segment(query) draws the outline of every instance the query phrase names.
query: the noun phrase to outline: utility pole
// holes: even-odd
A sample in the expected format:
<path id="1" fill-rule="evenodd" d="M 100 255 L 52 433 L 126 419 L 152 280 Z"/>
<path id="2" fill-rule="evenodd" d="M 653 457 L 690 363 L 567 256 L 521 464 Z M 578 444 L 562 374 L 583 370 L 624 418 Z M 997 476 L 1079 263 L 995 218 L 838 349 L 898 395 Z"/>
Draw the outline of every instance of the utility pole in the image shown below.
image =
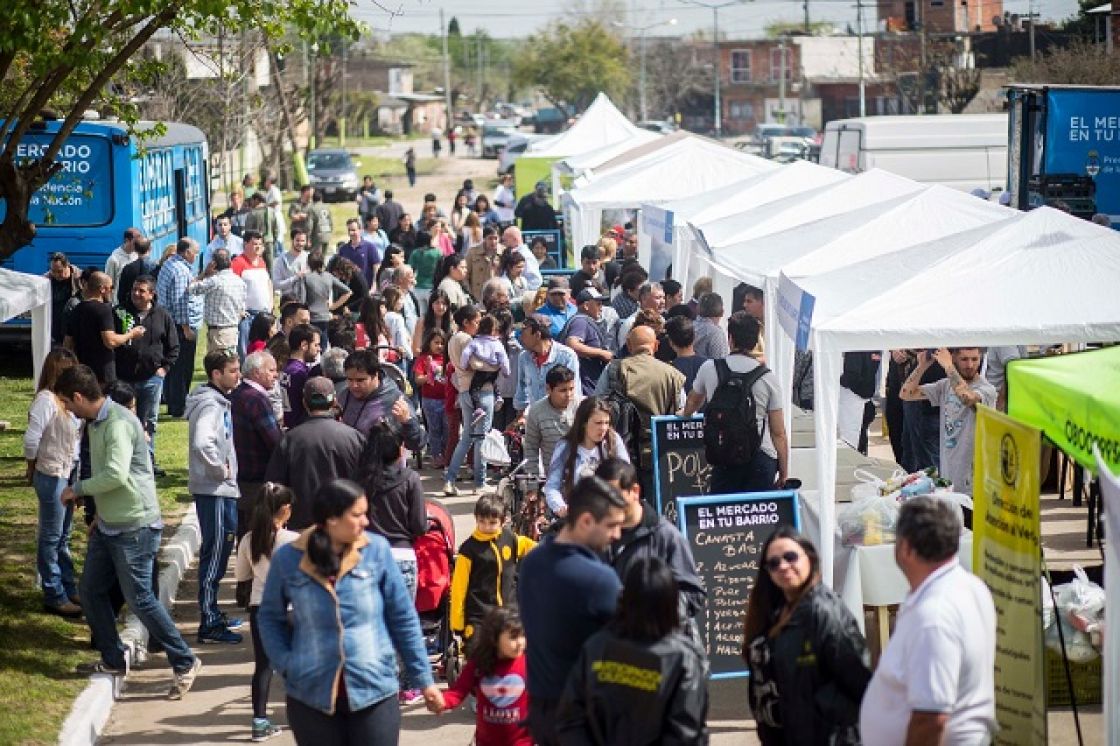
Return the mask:
<path id="1" fill-rule="evenodd" d="M 339 141 L 340 147 L 344 148 L 346 145 L 348 101 L 347 96 L 347 46 L 344 41 L 341 52 L 341 110 L 339 120 Z"/>
<path id="2" fill-rule="evenodd" d="M 309 150 L 317 148 L 318 111 L 317 110 L 317 61 L 318 43 L 311 43 L 310 48 L 310 127 Z"/>
<path id="3" fill-rule="evenodd" d="M 484 108 L 483 99 L 484 78 L 483 47 L 483 38 L 480 30 L 476 30 L 477 48 L 477 75 L 478 79 L 477 88 L 477 105 L 478 113 L 482 113 Z"/>
<path id="4" fill-rule="evenodd" d="M 1036 15 L 1034 8 L 1034 0 L 1028 0 L 1028 17 L 1030 25 L 1029 32 L 1029 50 L 1032 63 L 1036 61 L 1035 29 Z"/>
<path id="5" fill-rule="evenodd" d="M 924 0 L 915 0 L 915 4 L 919 26 L 920 62 L 916 84 L 918 97 L 916 114 L 921 115 L 926 113 L 925 108 L 927 64 L 927 37 L 925 19 L 925 12 L 922 6 Z"/>
<path id="6" fill-rule="evenodd" d="M 811 28 L 809 4 L 809 0 L 803 0 L 803 8 L 804 20 L 803 22 L 805 35 L 811 35 Z"/>
<path id="7" fill-rule="evenodd" d="M 863 42 L 864 38 L 863 33 L 863 29 L 862 0 L 857 0 L 857 37 L 858 67 L 859 117 L 866 117 L 866 95 Z"/>
<path id="8" fill-rule="evenodd" d="M 786 38 L 783 34 L 779 42 L 779 113 L 778 118 L 780 123 L 784 124 L 786 120 Z"/>
<path id="9" fill-rule="evenodd" d="M 445 129 L 450 130 L 453 125 L 454 118 L 452 108 L 450 77 L 450 67 L 448 49 L 448 34 L 444 16 L 444 10 L 441 6 L 439 13 L 442 42 L 442 50 L 445 96 L 446 118 L 446 125 Z"/>
<path id="10" fill-rule="evenodd" d="M 721 87 L 721 66 L 719 42 L 719 6 L 713 6 L 713 38 L 714 58 L 713 62 L 714 80 L 714 98 L 715 135 L 718 140 L 722 136 Z"/>

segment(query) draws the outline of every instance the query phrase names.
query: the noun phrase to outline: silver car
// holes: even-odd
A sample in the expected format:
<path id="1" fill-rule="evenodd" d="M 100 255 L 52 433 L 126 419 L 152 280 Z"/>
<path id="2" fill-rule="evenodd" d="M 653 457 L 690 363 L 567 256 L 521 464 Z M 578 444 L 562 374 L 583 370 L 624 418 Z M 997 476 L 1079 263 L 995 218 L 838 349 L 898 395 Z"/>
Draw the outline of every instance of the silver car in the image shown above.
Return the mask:
<path id="1" fill-rule="evenodd" d="M 357 165 L 346 150 L 339 149 L 318 149 L 310 152 L 307 159 L 307 167 L 310 183 L 323 197 L 324 201 L 351 201 L 356 198 L 359 185 L 359 178 L 357 174 Z"/>

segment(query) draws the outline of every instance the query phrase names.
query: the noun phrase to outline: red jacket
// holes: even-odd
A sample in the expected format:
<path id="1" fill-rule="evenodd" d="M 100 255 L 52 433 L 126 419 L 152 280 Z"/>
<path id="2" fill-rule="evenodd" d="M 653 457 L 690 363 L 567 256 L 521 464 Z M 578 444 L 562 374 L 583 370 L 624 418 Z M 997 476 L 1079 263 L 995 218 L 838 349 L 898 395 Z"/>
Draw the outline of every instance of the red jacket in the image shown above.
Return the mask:
<path id="1" fill-rule="evenodd" d="M 526 660 L 522 654 L 515 660 L 500 660 L 494 673 L 488 676 L 480 676 L 477 672 L 473 660 L 468 662 L 453 686 L 444 693 L 444 700 L 448 708 L 457 707 L 470 693 L 474 693 L 478 701 L 475 738 L 477 746 L 533 746 L 533 740 L 528 730 L 529 702 Z"/>

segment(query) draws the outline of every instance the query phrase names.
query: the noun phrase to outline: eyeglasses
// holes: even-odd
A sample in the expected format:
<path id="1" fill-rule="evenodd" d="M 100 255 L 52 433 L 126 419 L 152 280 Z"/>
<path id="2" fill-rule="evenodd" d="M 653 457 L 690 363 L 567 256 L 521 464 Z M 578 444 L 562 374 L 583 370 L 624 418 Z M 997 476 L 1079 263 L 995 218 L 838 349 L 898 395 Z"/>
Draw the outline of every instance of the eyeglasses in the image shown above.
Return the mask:
<path id="1" fill-rule="evenodd" d="M 792 550 L 766 559 L 765 564 L 766 569 L 771 572 L 775 572 L 782 566 L 783 562 L 792 566 L 799 561 L 802 555 L 798 552 Z"/>

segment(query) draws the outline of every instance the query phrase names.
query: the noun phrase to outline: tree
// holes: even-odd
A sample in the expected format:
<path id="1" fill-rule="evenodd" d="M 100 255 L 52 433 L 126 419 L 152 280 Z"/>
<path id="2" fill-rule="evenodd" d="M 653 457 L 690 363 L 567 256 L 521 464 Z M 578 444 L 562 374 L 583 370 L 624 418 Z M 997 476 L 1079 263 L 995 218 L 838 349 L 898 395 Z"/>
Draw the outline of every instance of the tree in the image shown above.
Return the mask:
<path id="1" fill-rule="evenodd" d="M 579 112 L 586 108 L 601 90 L 614 98 L 624 97 L 632 83 L 632 67 L 626 47 L 598 20 L 585 19 L 574 23 L 554 22 L 541 32 L 531 37 L 513 64 L 513 83 L 518 86 L 535 86 L 559 108 L 567 104 Z"/>
<path id="2" fill-rule="evenodd" d="M 668 119 L 687 108 L 697 97 L 712 96 L 712 75 L 710 65 L 705 66 L 706 59 L 701 58 L 703 46 L 698 44 L 684 44 L 668 39 L 659 39 L 655 42 L 649 43 L 646 50 L 646 79 L 647 107 L 651 119 Z"/>
<path id="3" fill-rule="evenodd" d="M 1065 49 L 1052 49 L 1033 62 L 1028 58 L 1018 58 L 1012 62 L 1010 80 L 1028 80 L 1034 83 L 1093 85 L 1115 85 L 1120 78 L 1120 57 L 1106 53 L 1105 44 L 1093 44 L 1085 42 L 1078 42 Z"/>
<path id="4" fill-rule="evenodd" d="M 195 38 L 211 28 L 255 29 L 270 39 L 280 39 L 288 26 L 303 33 L 356 35 L 359 26 L 349 17 L 349 0 L 80 0 L 37 0 L 7 3 L 0 17 L 0 84 L 0 197 L 7 206 L 0 229 L 0 259 L 5 259 L 35 239 L 36 227 L 28 218 L 31 196 L 63 167 L 54 159 L 87 110 L 93 107 L 122 118 L 138 138 L 150 137 L 160 129 L 136 130 L 137 106 L 113 92 L 123 83 L 150 76 L 153 66 L 136 55 L 157 31 L 166 30 L 185 38 Z M 34 123 L 48 107 L 63 119 L 57 134 L 39 157 L 16 159 L 17 148 Z"/>

